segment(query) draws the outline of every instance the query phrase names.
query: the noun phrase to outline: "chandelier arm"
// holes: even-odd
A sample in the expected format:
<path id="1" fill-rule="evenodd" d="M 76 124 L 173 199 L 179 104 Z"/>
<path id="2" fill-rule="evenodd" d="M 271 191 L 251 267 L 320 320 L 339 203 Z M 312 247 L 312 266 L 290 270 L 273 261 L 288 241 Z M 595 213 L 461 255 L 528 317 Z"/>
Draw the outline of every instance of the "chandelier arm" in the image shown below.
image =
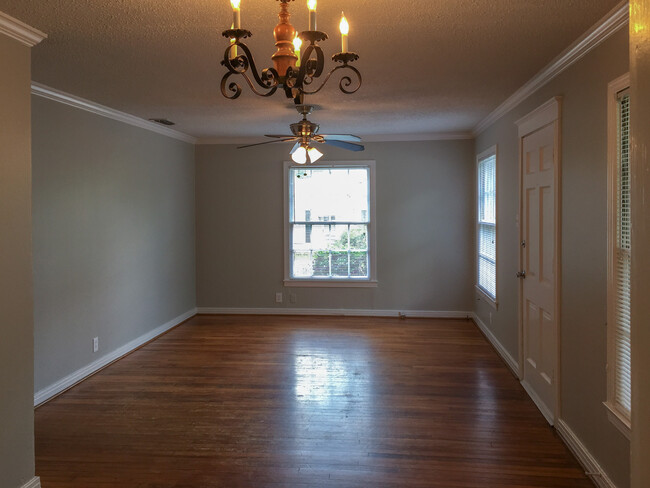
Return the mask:
<path id="1" fill-rule="evenodd" d="M 241 93 L 241 89 L 237 83 L 232 82 L 228 89 L 236 93 L 235 97 L 226 95 L 225 88 L 225 84 L 228 77 L 233 74 L 242 75 L 254 93 L 260 96 L 266 97 L 275 93 L 280 85 L 278 73 L 274 68 L 267 68 L 262 70 L 259 75 L 252 55 L 248 47 L 237 38 L 234 43 L 230 44 L 225 51 L 222 63 L 228 70 L 222 81 L 222 93 L 227 98 L 233 99 L 238 97 Z M 244 53 L 238 56 L 231 58 L 230 53 L 236 46 L 240 47 Z M 256 88 L 248 74 L 249 68 L 254 80 L 259 87 L 266 91 L 261 92 Z"/>
<path id="2" fill-rule="evenodd" d="M 301 56 L 301 63 L 298 69 L 291 67 L 288 68 L 286 76 L 285 85 L 290 89 L 297 89 L 302 90 L 302 86 L 310 84 L 315 77 L 319 77 L 322 73 L 324 66 L 324 55 L 322 49 L 317 44 L 310 44 L 304 51 Z M 313 52 L 316 52 L 316 60 L 310 59 Z"/>
<path id="3" fill-rule="evenodd" d="M 264 97 L 268 97 L 274 94 L 277 90 L 279 86 L 278 82 L 276 77 L 276 82 L 273 86 L 269 88 L 267 92 L 261 92 L 257 90 L 250 77 L 245 73 L 240 73 L 244 78 L 251 89 L 256 95 Z M 265 69 L 263 73 L 269 70 L 273 70 L 273 68 Z M 255 76 L 255 81 L 259 82 L 257 76 Z"/>
<path id="4" fill-rule="evenodd" d="M 224 57 L 221 63 L 224 66 L 228 69 L 230 74 L 241 74 L 248 70 L 249 66 L 248 60 L 246 56 L 242 55 L 238 56 L 231 56 L 231 54 L 236 53 L 236 47 L 242 45 L 237 42 L 228 45 L 224 53 Z"/>
<path id="5" fill-rule="evenodd" d="M 317 56 L 317 60 L 315 68 L 313 73 L 310 73 L 310 78 L 317 78 L 321 76 L 324 69 L 324 55 L 322 49 L 318 46 L 314 44 L 314 50 Z"/>
<path id="6" fill-rule="evenodd" d="M 301 92 L 307 95 L 312 95 L 318 93 L 324 87 L 335 72 L 341 69 L 351 69 L 356 75 L 358 83 L 352 90 L 348 89 L 353 83 L 352 78 L 346 75 L 339 81 L 339 89 L 346 94 L 351 94 L 356 92 L 360 87 L 362 83 L 362 78 L 360 72 L 354 67 L 347 64 L 337 66 L 330 71 L 320 86 L 314 90 L 307 90 L 301 87 Z"/>
<path id="7" fill-rule="evenodd" d="M 357 85 L 350 90 L 348 89 L 352 84 L 353 82 L 350 76 L 346 76 L 342 77 L 339 83 L 339 88 L 343 93 L 348 94 L 352 94 L 359 90 L 362 84 L 362 78 L 361 74 L 358 69 L 352 66 L 348 65 L 344 65 L 343 68 L 348 68 L 356 74 L 357 78 Z"/>
<path id="8" fill-rule="evenodd" d="M 233 100 L 238 98 L 242 92 L 240 85 L 235 82 L 231 82 L 226 90 L 227 79 L 234 73 L 228 71 L 223 77 L 221 81 L 221 90 L 222 94 L 225 98 Z M 229 95 L 229 92 L 232 92 L 232 95 Z"/>

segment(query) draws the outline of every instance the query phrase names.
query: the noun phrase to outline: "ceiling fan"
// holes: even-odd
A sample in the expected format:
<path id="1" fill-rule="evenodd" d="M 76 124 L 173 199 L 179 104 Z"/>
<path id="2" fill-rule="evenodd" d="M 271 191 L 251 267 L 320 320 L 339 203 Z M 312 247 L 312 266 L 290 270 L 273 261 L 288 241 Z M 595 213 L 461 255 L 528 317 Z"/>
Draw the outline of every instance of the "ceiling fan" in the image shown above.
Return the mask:
<path id="1" fill-rule="evenodd" d="M 307 120 L 307 116 L 313 111 L 314 106 L 310 105 L 301 104 L 296 106 L 297 111 L 304 117 L 301 121 L 290 125 L 292 135 L 265 135 L 265 137 L 273 138 L 274 140 L 249 145 L 239 146 L 238 149 L 281 142 L 295 142 L 295 144 L 290 152 L 293 160 L 299 164 L 312 163 L 318 160 L 323 154 L 317 149 L 311 146 L 312 143 L 322 143 L 354 151 L 362 151 L 366 148 L 362 145 L 358 143 L 362 140 L 358 136 L 347 134 L 334 134 L 330 135 L 322 134 L 318 134 L 319 126 Z"/>

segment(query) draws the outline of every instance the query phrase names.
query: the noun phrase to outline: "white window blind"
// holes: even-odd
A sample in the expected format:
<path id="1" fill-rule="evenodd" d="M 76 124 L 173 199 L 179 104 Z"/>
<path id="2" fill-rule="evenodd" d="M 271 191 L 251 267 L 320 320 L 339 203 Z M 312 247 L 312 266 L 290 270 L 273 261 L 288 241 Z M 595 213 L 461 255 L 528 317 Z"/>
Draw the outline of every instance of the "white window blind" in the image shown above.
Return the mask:
<path id="1" fill-rule="evenodd" d="M 358 281 L 369 280 L 371 275 L 370 264 L 370 168 L 357 166 L 315 167 L 290 167 L 289 174 L 289 273 L 290 279 L 309 280 L 341 280 Z"/>
<path id="2" fill-rule="evenodd" d="M 631 349 L 630 336 L 631 330 L 630 311 L 631 245 L 630 195 L 629 146 L 630 112 L 630 101 L 629 94 L 624 93 L 619 96 L 618 111 L 618 155 L 616 191 L 616 236 L 614 254 L 614 326 L 615 330 L 614 339 L 615 356 L 614 399 L 616 406 L 629 420 L 631 409 Z"/>
<path id="3" fill-rule="evenodd" d="M 496 302 L 496 154 L 492 154 L 484 158 L 479 158 L 478 165 L 478 225 L 477 232 L 478 248 L 477 271 L 477 286 Z"/>

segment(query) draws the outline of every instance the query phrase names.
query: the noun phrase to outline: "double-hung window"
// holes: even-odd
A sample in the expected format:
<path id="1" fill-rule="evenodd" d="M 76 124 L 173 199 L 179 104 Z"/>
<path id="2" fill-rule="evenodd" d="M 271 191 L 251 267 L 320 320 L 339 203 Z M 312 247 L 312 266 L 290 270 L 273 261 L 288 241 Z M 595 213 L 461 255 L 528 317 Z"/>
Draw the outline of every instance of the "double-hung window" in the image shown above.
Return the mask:
<path id="1" fill-rule="evenodd" d="M 496 268 L 497 264 L 496 243 L 496 170 L 497 154 L 496 145 L 480 154 L 477 159 L 477 286 L 478 291 L 491 305 L 496 306 L 497 301 L 496 286 Z"/>
<path id="2" fill-rule="evenodd" d="M 607 405 L 613 423 L 625 434 L 629 437 L 630 433 L 631 406 L 631 346 L 630 337 L 632 324 L 630 318 L 631 252 L 631 210 L 630 187 L 630 112 L 629 77 L 625 75 L 609 84 L 609 104 L 608 115 L 609 135 L 608 139 L 609 161 L 608 181 L 609 185 L 608 198 L 608 355 Z"/>
<path id="3" fill-rule="evenodd" d="M 375 269 L 374 204 L 374 162 L 341 162 L 306 165 L 285 164 L 285 194 L 287 208 L 285 214 L 285 285 L 290 286 L 376 286 Z"/>

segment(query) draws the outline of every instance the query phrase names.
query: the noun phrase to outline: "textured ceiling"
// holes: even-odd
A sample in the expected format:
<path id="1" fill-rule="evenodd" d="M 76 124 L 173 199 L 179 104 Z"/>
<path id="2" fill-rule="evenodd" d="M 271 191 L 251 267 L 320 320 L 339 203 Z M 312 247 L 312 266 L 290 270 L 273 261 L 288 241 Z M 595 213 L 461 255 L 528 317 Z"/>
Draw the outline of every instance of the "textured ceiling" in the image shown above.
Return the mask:
<path id="1" fill-rule="evenodd" d="M 318 0 L 318 28 L 328 33 L 331 39 L 322 44 L 329 67 L 331 54 L 339 51 L 338 20 L 343 9 L 351 25 L 350 49 L 361 54 L 356 65 L 363 74 L 364 84 L 355 95 L 342 95 L 334 80 L 318 94 L 307 100 L 322 107 L 310 118 L 321 125 L 321 132 L 352 132 L 360 135 L 409 134 L 468 131 L 555 57 L 618 4 L 619 0 L 384 0 Z M 237 101 L 223 99 L 218 85 L 226 69 L 219 65 L 226 43 L 220 32 L 230 26 L 232 17 L 229 0 L 0 0 L 0 10 L 48 34 L 49 38 L 33 49 L 33 80 L 66 92 L 145 119 L 164 117 L 176 122 L 176 130 L 201 138 L 237 138 L 282 132 L 299 117 L 281 92 L 267 99 L 254 96 L 245 85 L 243 94 Z M 271 67 L 270 56 L 274 51 L 272 31 L 277 19 L 278 2 L 273 0 L 242 0 L 242 26 L 255 34 L 249 44 L 259 66 Z M 299 31 L 306 28 L 307 17 L 306 0 L 291 2 L 292 22 Z"/>

